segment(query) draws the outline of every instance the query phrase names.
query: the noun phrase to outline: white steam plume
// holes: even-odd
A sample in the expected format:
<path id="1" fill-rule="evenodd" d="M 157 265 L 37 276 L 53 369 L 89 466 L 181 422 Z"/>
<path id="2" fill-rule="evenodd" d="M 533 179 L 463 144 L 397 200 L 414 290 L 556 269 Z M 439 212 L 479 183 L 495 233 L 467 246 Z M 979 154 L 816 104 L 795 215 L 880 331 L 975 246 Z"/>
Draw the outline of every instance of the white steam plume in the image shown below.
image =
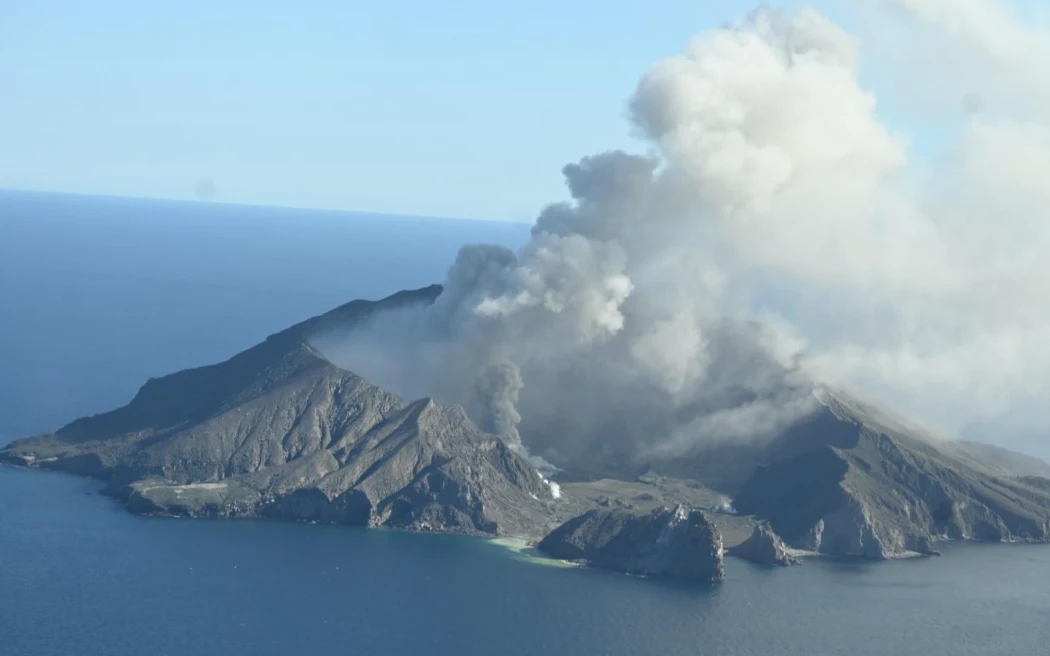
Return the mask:
<path id="1" fill-rule="evenodd" d="M 813 408 L 813 375 L 856 386 L 947 432 L 1008 414 L 1019 424 L 1047 420 L 1041 402 L 1050 389 L 1050 184 L 1050 46 L 1044 46 L 1046 30 L 1018 23 L 1005 5 L 987 0 L 879 0 L 942 51 L 981 59 L 983 78 L 971 80 L 984 100 L 981 112 L 954 110 L 958 131 L 944 152 L 915 159 L 907 140 L 881 120 L 875 95 L 860 84 L 861 51 L 857 41 L 815 11 L 757 11 L 737 25 L 699 34 L 682 54 L 659 62 L 642 78 L 629 105 L 632 123 L 654 149 L 647 157 L 608 151 L 564 167 L 571 201 L 546 207 L 537 220 L 531 241 L 518 253 L 491 246 L 466 246 L 450 270 L 443 294 L 432 307 L 387 313 L 350 335 L 327 337 L 321 345 L 335 361 L 408 396 L 431 395 L 464 406 L 484 426 L 531 450 L 559 462 L 677 457 L 710 442 L 768 437 Z M 1023 57 L 1013 43 L 1033 44 Z"/>

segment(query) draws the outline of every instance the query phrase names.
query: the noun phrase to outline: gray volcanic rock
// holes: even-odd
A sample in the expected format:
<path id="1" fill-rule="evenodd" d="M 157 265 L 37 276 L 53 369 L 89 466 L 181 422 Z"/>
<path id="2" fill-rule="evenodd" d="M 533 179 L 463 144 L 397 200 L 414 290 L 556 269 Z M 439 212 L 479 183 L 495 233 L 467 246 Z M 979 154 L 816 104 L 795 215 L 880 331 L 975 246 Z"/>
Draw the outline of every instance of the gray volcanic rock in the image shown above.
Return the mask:
<path id="1" fill-rule="evenodd" d="M 552 498 L 550 487 L 527 461 L 498 438 L 480 430 L 460 408 L 443 408 L 427 398 L 409 404 L 326 360 L 307 343 L 311 335 L 330 326 L 345 328 L 383 308 L 433 301 L 440 287 L 402 293 L 376 303 L 357 301 L 293 327 L 220 364 L 184 371 L 147 382 L 127 406 L 104 414 L 77 420 L 53 434 L 19 440 L 0 451 L 0 461 L 56 469 L 110 480 L 108 491 L 124 499 L 134 512 L 192 516 L 262 516 L 310 521 L 480 534 L 542 535 L 549 521 L 544 507 Z"/>
<path id="2" fill-rule="evenodd" d="M 759 522 L 755 527 L 751 536 L 741 544 L 729 550 L 728 554 L 757 564 L 787 566 L 801 564 L 801 560 L 793 555 L 781 539 L 773 531 L 767 522 Z"/>
<path id="3" fill-rule="evenodd" d="M 644 471 L 678 479 L 693 479 L 730 498 L 741 513 L 770 521 L 775 532 L 793 546 L 815 548 L 829 554 L 883 559 L 918 553 L 934 553 L 934 543 L 940 539 L 1050 541 L 1050 493 L 1038 480 L 1050 472 L 1050 466 L 1037 459 L 990 446 L 946 440 L 879 407 L 814 381 L 801 365 L 774 362 L 750 326 L 728 320 L 712 328 L 707 351 L 713 357 L 707 372 L 710 383 L 689 404 L 665 404 L 639 392 L 617 396 L 617 407 L 576 423 L 585 427 L 582 439 L 553 444 L 549 458 L 576 482 L 609 479 L 636 480 Z M 559 414 L 544 408 L 554 428 L 572 429 L 574 395 L 568 395 Z M 530 413 L 521 425 L 527 443 L 534 444 L 536 430 Z M 545 439 L 551 442 L 572 431 L 551 430 Z M 603 381 L 580 380 L 601 389 Z"/>
<path id="4" fill-rule="evenodd" d="M 884 411 L 839 392 L 820 391 L 821 409 L 776 438 L 764 451 L 769 463 L 758 467 L 733 500 L 737 510 L 769 521 L 772 527 L 788 544 L 829 554 L 881 559 L 899 557 L 910 553 L 935 554 L 933 543 L 945 539 L 1046 542 L 1050 539 L 1050 489 L 1037 477 L 1020 477 L 1004 474 L 999 464 L 983 465 L 970 451 L 940 439 Z"/>
<path id="5" fill-rule="evenodd" d="M 982 468 L 991 470 L 1001 475 L 1012 476 L 1050 478 L 1050 464 L 1038 458 L 993 445 L 976 442 L 960 440 L 956 440 L 940 445 L 961 459 L 969 461 Z"/>
<path id="6" fill-rule="evenodd" d="M 0 449 L 0 462 L 67 471 L 109 480 L 108 490 L 135 512 L 192 516 L 261 516 L 309 521 L 538 538 L 563 521 L 595 507 L 620 508 L 624 515 L 581 515 L 557 531 L 573 533 L 572 522 L 610 545 L 573 556 L 631 571 L 675 571 L 664 549 L 643 553 L 647 530 L 663 519 L 628 520 L 629 514 L 678 503 L 716 509 L 727 494 L 740 514 L 763 520 L 790 546 L 828 554 L 883 559 L 915 553 L 932 554 L 938 539 L 1050 542 L 1050 465 L 1031 457 L 980 444 L 946 441 L 877 407 L 810 381 L 801 370 L 762 364 L 763 351 L 748 347 L 749 338 L 711 342 L 734 355 L 714 369 L 727 382 L 725 392 L 700 400 L 682 416 L 662 415 L 656 426 L 630 424 L 631 406 L 598 420 L 602 429 L 579 440 L 564 440 L 565 430 L 540 431 L 544 439 L 565 441 L 563 497 L 555 502 L 549 485 L 515 449 L 477 427 L 460 407 L 442 408 L 427 398 L 410 403 L 333 364 L 309 344 L 312 337 L 348 330 L 382 310 L 434 302 L 440 286 L 398 293 L 379 302 L 355 301 L 287 329 L 224 362 L 148 380 L 128 405 L 110 412 L 76 420 L 55 433 L 20 440 Z M 714 412 L 744 408 L 761 394 L 767 405 L 791 404 L 793 421 L 767 440 L 698 440 L 690 453 L 648 451 L 645 441 L 662 435 L 663 423 L 676 424 L 686 439 L 690 423 Z M 753 526 L 747 517 L 723 513 L 712 515 L 731 545 L 743 542 Z M 731 369 L 746 352 L 747 370 L 767 371 L 763 385 L 750 390 Z M 571 414 L 577 407 L 550 409 Z"/>
<path id="7" fill-rule="evenodd" d="M 724 580 L 723 547 L 721 535 L 703 512 L 680 506 L 656 509 L 647 514 L 635 514 L 622 510 L 592 510 L 567 522 L 553 531 L 538 544 L 540 550 L 556 558 L 583 562 L 597 567 L 635 574 L 665 576 L 714 583 Z"/>

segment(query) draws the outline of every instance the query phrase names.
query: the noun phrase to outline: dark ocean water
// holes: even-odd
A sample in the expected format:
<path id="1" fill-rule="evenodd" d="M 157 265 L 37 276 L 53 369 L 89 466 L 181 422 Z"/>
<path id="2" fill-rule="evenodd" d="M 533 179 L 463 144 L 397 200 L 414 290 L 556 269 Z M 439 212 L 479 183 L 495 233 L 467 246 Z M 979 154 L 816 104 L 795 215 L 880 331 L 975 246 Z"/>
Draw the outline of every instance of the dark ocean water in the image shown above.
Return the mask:
<path id="1" fill-rule="evenodd" d="M 185 521 L 134 517 L 97 493 L 99 483 L 60 475 L 0 467 L 0 656 L 79 654 L 104 656 L 326 654 L 639 654 L 831 654 L 1043 654 L 1050 649 L 1050 548 L 1038 546 L 949 546 L 943 558 L 876 564 L 819 561 L 788 570 L 768 570 L 729 560 L 727 583 L 714 591 L 584 569 L 543 566 L 490 543 L 474 539 L 253 521 Z M 439 280 L 461 244 L 478 240 L 516 246 L 528 236 L 526 226 L 0 192 L 0 443 L 124 403 L 147 377 L 221 359 L 288 325 L 356 297 L 374 297 Z"/>
<path id="2" fill-rule="evenodd" d="M 729 581 L 713 591 L 585 569 L 548 567 L 517 559 L 507 550 L 477 539 L 271 522 L 154 519 L 132 516 L 108 499 L 93 494 L 98 484 L 58 474 L 0 468 L 0 653 L 9 656 L 92 654 L 119 656 L 345 654 L 614 655 L 831 655 L 906 654 L 927 655 L 1044 654 L 1050 644 L 1050 549 L 1039 546 L 972 546 L 949 548 L 942 558 L 878 564 L 811 562 L 800 568 L 773 571 L 728 560 Z"/>
<path id="3" fill-rule="evenodd" d="M 462 244 L 478 241 L 516 247 L 527 239 L 529 226 L 504 223 L 369 215 L 180 202 L 153 201 L 0 191 L 0 444 L 30 433 L 52 430 L 76 417 L 125 404 L 148 377 L 222 360 L 288 326 L 356 298 L 380 298 L 400 290 L 440 283 Z"/>

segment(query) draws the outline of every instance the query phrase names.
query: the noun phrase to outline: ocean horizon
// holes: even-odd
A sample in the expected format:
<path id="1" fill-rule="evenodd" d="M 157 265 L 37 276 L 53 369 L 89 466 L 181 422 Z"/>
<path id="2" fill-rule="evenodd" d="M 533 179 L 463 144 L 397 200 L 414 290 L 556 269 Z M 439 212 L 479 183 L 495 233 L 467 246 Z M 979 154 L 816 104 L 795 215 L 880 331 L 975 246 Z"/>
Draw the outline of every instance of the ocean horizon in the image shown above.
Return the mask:
<path id="1" fill-rule="evenodd" d="M 771 569 L 728 558 L 726 582 L 714 590 L 590 569 L 546 567 L 490 540 L 256 520 L 178 520 L 134 516 L 100 493 L 100 481 L 0 466 L 0 651 L 6 656 L 94 653 L 110 655 L 346 653 L 599 654 L 617 655 L 738 654 L 836 655 L 919 654 L 930 656 L 1038 653 L 1050 640 L 1050 592 L 1042 582 L 1050 573 L 1050 548 L 1039 545 L 944 545 L 942 557 L 880 563 L 816 558 L 797 568 Z M 315 220 L 310 213 L 191 203 L 38 195 L 0 194 L 0 308 L 0 443 L 57 428 L 70 420 L 125 404 L 147 378 L 227 358 L 272 333 L 357 297 L 374 298 L 440 281 L 461 244 L 482 241 L 516 247 L 528 239 L 528 226 L 479 222 L 430 223 L 361 217 L 346 222 Z"/>

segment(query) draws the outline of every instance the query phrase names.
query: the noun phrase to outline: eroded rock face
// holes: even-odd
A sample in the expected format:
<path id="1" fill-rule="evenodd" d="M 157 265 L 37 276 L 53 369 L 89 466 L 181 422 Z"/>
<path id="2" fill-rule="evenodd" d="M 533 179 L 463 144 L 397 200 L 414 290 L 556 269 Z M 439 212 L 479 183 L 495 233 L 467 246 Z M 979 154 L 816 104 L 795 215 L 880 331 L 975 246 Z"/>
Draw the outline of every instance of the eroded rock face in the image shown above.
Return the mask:
<path id="1" fill-rule="evenodd" d="M 627 451 L 576 445 L 576 461 L 563 464 L 605 491 L 573 500 L 571 491 L 559 500 L 528 460 L 497 437 L 480 430 L 460 408 L 440 406 L 427 399 L 408 402 L 329 362 L 311 344 L 313 336 L 345 330 L 381 310 L 435 301 L 440 287 L 403 292 L 378 302 L 355 301 L 276 334 L 224 362 L 149 380 L 127 406 L 72 422 L 55 433 L 20 440 L 0 449 L 0 462 L 58 470 L 106 479 L 109 491 L 139 513 L 219 517 L 263 516 L 307 521 L 538 538 L 558 524 L 597 505 L 607 514 L 578 516 L 544 541 L 561 556 L 634 572 L 716 576 L 696 563 L 715 560 L 700 519 L 685 511 L 634 519 L 630 512 L 679 503 L 710 508 L 683 479 L 694 479 L 733 498 L 737 511 L 769 522 L 770 531 L 792 547 L 827 554 L 881 559 L 916 553 L 929 554 L 938 539 L 1050 542 L 1050 464 L 999 449 L 942 440 L 884 410 L 843 393 L 807 383 L 815 398 L 799 418 L 768 441 L 715 441 L 700 452 L 669 461 L 641 462 Z M 759 560 L 779 560 L 777 543 L 761 532 L 752 546 Z M 688 543 L 709 556 L 690 561 Z M 614 474 L 633 483 L 593 480 Z M 727 389 L 725 403 L 737 403 L 738 393 Z M 638 482 L 651 485 L 645 493 L 630 490 Z M 726 535 L 736 543 L 750 528 Z M 621 437 L 639 440 L 637 431 L 627 431 Z"/>
<path id="2" fill-rule="evenodd" d="M 936 554 L 935 543 L 943 539 L 1044 542 L 1050 540 L 1050 487 L 1039 477 L 1011 476 L 995 463 L 983 463 L 972 453 L 907 425 L 884 412 L 844 396 L 826 396 L 819 420 L 805 421 L 774 440 L 767 452 L 769 463 L 758 467 L 733 500 L 738 511 L 766 520 L 788 545 L 831 555 L 881 559 Z"/>
<path id="3" fill-rule="evenodd" d="M 768 522 L 758 522 L 751 536 L 745 541 L 729 551 L 729 555 L 753 562 L 758 564 L 783 566 L 800 565 L 801 561 L 798 557 L 794 556 L 779 536 L 774 533 Z"/>
<path id="4" fill-rule="evenodd" d="M 646 514 L 635 514 L 622 510 L 595 509 L 572 519 L 554 530 L 538 544 L 540 550 L 556 558 L 583 562 L 598 567 L 634 574 L 672 577 L 714 584 L 725 579 L 722 536 L 703 512 L 679 505 L 673 508 L 661 508 Z"/>
<path id="5" fill-rule="evenodd" d="M 479 429 L 460 407 L 445 408 L 426 398 L 410 403 L 329 362 L 309 344 L 309 336 L 333 321 L 343 328 L 382 308 L 432 301 L 439 288 L 403 293 L 377 303 L 355 302 L 277 334 L 222 363 L 184 371 L 148 381 L 128 405 L 104 414 L 78 419 L 56 433 L 20 440 L 0 450 L 0 460 L 26 466 L 51 468 L 110 480 L 108 491 L 124 500 L 132 512 L 193 517 L 236 517 L 259 516 L 304 521 L 476 534 L 540 537 L 551 524 L 545 513 L 553 498 L 551 488 L 526 459 L 500 439 Z"/>

